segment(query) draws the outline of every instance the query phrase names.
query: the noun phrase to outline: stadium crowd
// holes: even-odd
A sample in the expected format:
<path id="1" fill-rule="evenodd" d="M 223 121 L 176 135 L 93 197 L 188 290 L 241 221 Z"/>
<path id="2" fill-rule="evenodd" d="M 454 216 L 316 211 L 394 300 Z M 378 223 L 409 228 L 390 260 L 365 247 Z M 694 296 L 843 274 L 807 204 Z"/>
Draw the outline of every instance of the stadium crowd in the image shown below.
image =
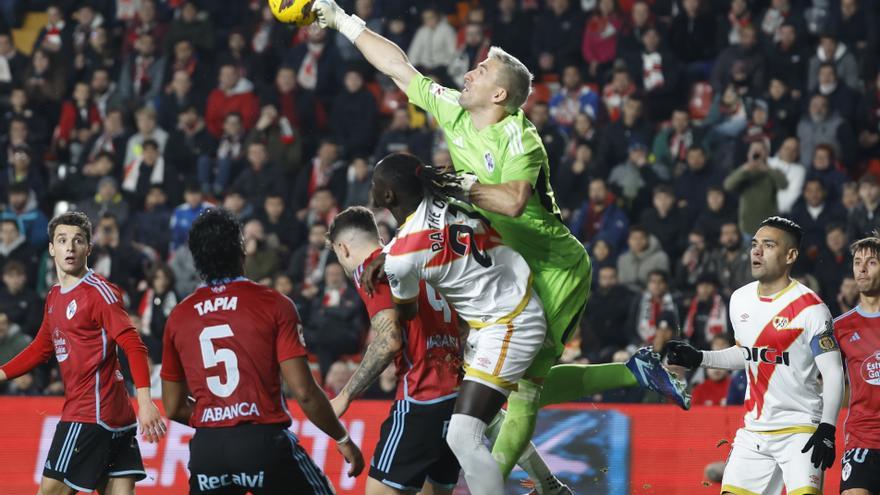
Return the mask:
<path id="1" fill-rule="evenodd" d="M 880 3 L 851 0 L 529 0 L 408 2 L 399 0 L 358 0 L 339 4 L 406 49 L 412 63 L 444 85 L 460 87 L 463 78 L 496 44 L 523 60 L 535 74 L 535 87 L 525 109 L 546 147 L 559 212 L 593 257 L 593 294 L 577 337 L 563 359 L 594 363 L 626 360 L 639 345 L 661 345 L 679 332 L 700 350 L 730 346 L 727 301 L 732 291 L 751 280 L 748 241 L 760 220 L 775 213 L 792 218 L 806 230 L 796 277 L 821 295 L 836 317 L 858 303 L 848 244 L 880 226 L 880 38 Z M 340 209 L 369 203 L 371 165 L 390 152 L 408 151 L 437 166 L 450 167 L 449 153 L 430 116 L 412 107 L 391 81 L 377 75 L 348 41 L 315 25 L 299 29 L 276 21 L 263 0 L 216 2 L 184 0 L 67 0 L 56 2 L 2 0 L 0 22 L 0 362 L 5 362 L 25 347 L 41 325 L 44 297 L 55 276 L 47 250 L 47 218 L 72 208 L 86 212 L 96 228 L 89 266 L 120 287 L 154 364 L 161 363 L 163 326 L 172 308 L 196 287 L 198 278 L 185 242 L 191 222 L 207 207 L 221 204 L 244 222 L 247 277 L 277 288 L 297 303 L 317 374 L 331 395 L 345 384 L 369 336 L 368 319 L 356 292 L 324 243 L 328 225 Z M 733 404 L 742 402 L 746 376 L 711 369 L 693 376 L 695 404 Z M 33 395 L 62 393 L 57 366 L 48 365 L 9 384 L 4 393 Z M 48 18 L 28 56 L 17 49 L 11 28 L 20 25 L 26 9 L 45 9 Z M 367 397 L 393 398 L 395 377 L 389 369 Z M 594 400 L 640 402 L 645 393 L 635 389 L 608 393 Z M 386 241 L 395 229 L 391 216 L 377 211 Z"/>

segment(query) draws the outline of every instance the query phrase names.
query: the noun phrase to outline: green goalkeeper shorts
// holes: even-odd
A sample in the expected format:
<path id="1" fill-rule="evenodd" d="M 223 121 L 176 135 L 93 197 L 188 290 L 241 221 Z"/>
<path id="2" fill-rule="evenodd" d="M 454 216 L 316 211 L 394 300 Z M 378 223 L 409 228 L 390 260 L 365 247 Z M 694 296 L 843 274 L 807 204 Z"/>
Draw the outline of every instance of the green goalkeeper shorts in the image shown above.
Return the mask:
<path id="1" fill-rule="evenodd" d="M 564 269 L 548 268 L 533 272 L 534 288 L 542 301 L 548 325 L 547 335 L 544 345 L 525 374 L 525 378 L 544 378 L 563 352 L 566 342 L 578 331 L 581 318 L 590 295 L 592 276 L 591 261 L 585 252 L 583 256 L 576 264 Z"/>

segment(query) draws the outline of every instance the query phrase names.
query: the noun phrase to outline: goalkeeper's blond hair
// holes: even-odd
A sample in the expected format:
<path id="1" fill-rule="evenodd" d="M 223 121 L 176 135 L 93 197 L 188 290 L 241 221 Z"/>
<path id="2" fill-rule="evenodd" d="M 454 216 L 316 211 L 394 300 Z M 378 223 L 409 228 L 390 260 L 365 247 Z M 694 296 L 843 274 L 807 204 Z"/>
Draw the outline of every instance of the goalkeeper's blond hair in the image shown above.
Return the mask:
<path id="1" fill-rule="evenodd" d="M 495 60 L 500 63 L 500 69 L 497 75 L 496 83 L 507 91 L 508 96 L 504 103 L 505 110 L 510 114 L 514 114 L 524 105 L 532 90 L 531 84 L 533 79 L 533 75 L 525 65 L 518 59 L 497 46 L 492 46 L 488 53 L 488 58 Z"/>

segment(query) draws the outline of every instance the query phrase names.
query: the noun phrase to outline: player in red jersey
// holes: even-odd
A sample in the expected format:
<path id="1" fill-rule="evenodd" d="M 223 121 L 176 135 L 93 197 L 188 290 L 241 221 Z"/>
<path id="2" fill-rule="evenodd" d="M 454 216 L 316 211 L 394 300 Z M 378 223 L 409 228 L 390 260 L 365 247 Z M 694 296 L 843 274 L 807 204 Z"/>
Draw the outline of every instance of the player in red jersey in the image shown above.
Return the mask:
<path id="1" fill-rule="evenodd" d="M 244 250 L 240 224 L 228 211 L 209 208 L 193 223 L 188 242 L 196 267 L 206 283 L 177 305 L 168 318 L 164 335 L 162 401 L 170 418 L 197 428 L 190 444 L 190 494 L 333 494 L 332 485 L 300 446 L 294 434 L 287 429 L 291 423 L 282 392 L 279 374 L 284 378 L 306 416 L 320 429 L 336 440 L 338 450 L 350 464 L 349 476 L 357 476 L 364 467 L 361 453 L 335 415 L 327 398 L 315 382 L 308 366 L 299 317 L 292 301 L 274 290 L 243 278 Z"/>
<path id="2" fill-rule="evenodd" d="M 860 294 L 859 304 L 852 310 L 836 318 L 834 322 L 834 334 L 845 360 L 850 387 L 849 412 L 844 426 L 845 452 L 842 459 L 840 492 L 845 495 L 880 495 L 880 396 L 880 237 L 873 236 L 854 242 L 851 247 L 853 258 L 853 272 Z"/>
<path id="3" fill-rule="evenodd" d="M 372 463 L 367 488 L 367 495 L 401 494 L 416 491 L 432 495 L 451 494 L 458 479 L 459 463 L 446 442 L 445 431 L 454 409 L 462 377 L 460 351 L 460 333 L 470 330 L 443 297 L 423 280 L 419 282 L 418 315 L 413 319 L 401 324 L 387 277 L 380 277 L 374 284 L 370 295 L 360 283 L 362 271 L 383 252 L 373 214 L 364 207 L 351 207 L 339 213 L 329 228 L 328 242 L 348 275 L 352 278 L 371 318 L 371 324 L 376 334 L 356 372 L 332 403 L 337 415 L 343 415 L 352 400 L 362 393 L 393 360 L 398 374 L 397 396 L 388 419 L 383 423 Z M 541 481 L 540 493 L 557 494 L 571 493 L 569 488 L 553 475 L 530 442 L 518 463 L 532 479 Z M 503 417 L 500 413 L 487 430 L 487 435 L 492 443 L 497 437 Z"/>
<path id="4" fill-rule="evenodd" d="M 91 222 L 82 212 L 67 212 L 56 217 L 48 224 L 49 252 L 55 263 L 59 284 L 52 287 L 47 295 L 42 324 L 34 341 L 23 351 L 0 369 L 0 382 L 25 374 L 54 355 L 58 362 L 65 388 L 65 403 L 45 465 L 40 486 L 41 495 L 66 495 L 81 491 L 115 495 L 133 494 L 135 482 L 146 477 L 135 434 L 138 421 L 147 440 L 155 443 L 165 434 L 165 426 L 157 408 L 150 398 L 149 367 L 146 350 L 123 305 L 121 290 L 87 268 L 86 260 L 91 251 Z M 138 413 L 137 418 L 124 385 L 116 350 L 117 345 L 126 352 L 137 393 Z"/>

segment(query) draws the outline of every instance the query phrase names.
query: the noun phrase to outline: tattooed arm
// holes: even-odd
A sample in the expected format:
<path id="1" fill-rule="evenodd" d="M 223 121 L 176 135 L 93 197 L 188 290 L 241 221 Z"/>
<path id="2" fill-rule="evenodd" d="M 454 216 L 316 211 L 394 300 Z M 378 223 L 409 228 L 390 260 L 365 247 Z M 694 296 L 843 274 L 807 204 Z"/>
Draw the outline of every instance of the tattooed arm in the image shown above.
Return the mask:
<path id="1" fill-rule="evenodd" d="M 398 312 L 394 309 L 385 309 L 375 314 L 371 320 L 371 325 L 375 332 L 375 337 L 368 347 L 358 368 L 338 396 L 331 401 L 338 418 L 346 411 L 352 399 L 364 392 L 379 376 L 392 361 L 397 354 L 402 349 L 403 341 L 403 328 L 398 318 Z"/>

